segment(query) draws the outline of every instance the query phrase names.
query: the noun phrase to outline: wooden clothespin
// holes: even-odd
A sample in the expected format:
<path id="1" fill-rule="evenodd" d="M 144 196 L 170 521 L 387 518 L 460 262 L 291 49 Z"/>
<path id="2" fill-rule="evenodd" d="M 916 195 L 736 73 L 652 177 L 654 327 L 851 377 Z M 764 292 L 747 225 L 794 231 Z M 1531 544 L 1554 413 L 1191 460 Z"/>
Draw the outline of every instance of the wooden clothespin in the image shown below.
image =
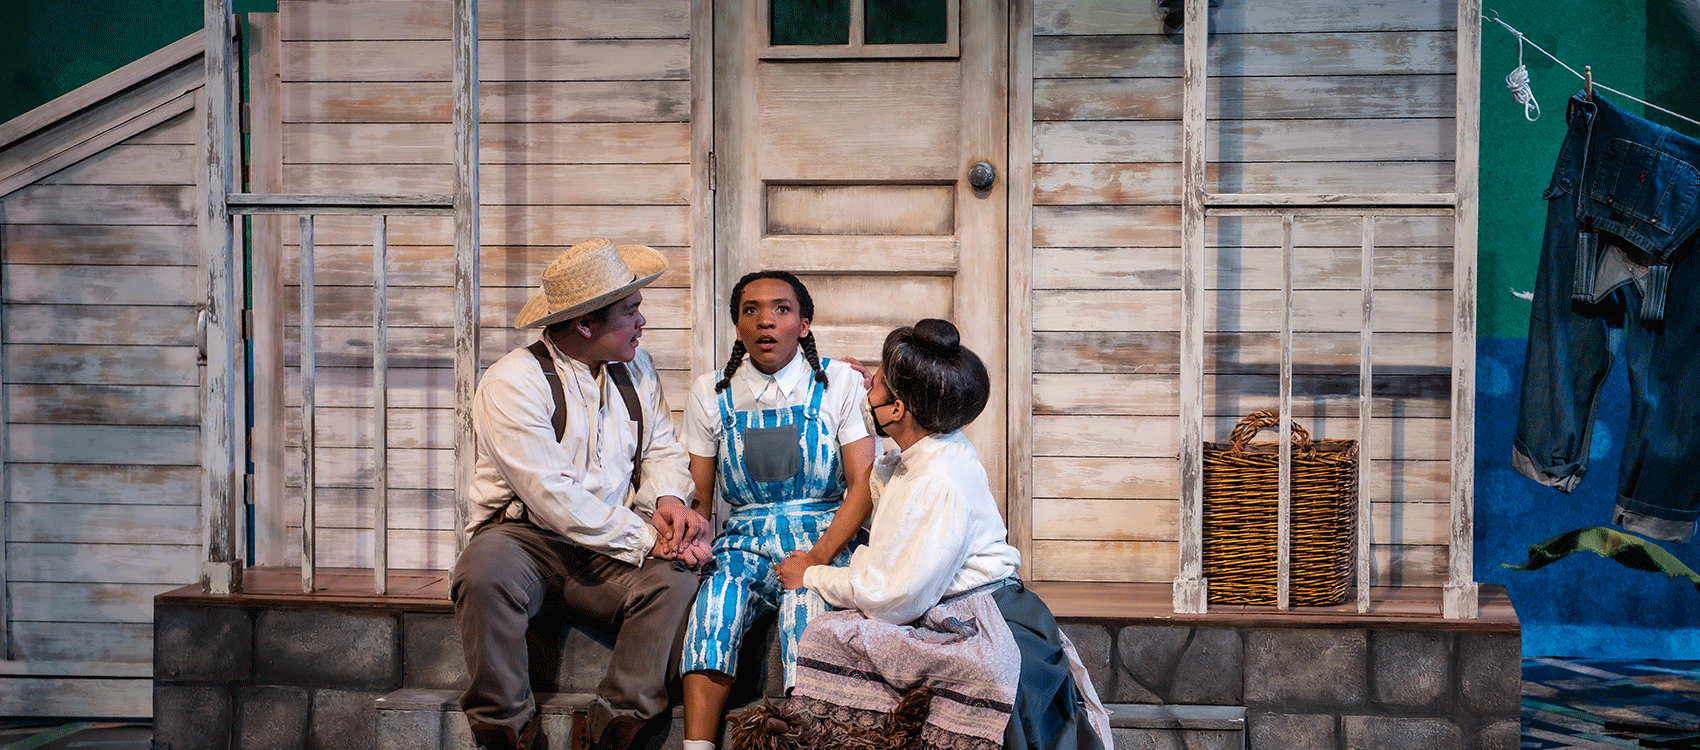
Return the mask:
<path id="1" fill-rule="evenodd" d="M 1584 68 L 1585 90 L 1586 96 L 1589 101 L 1593 101 L 1593 82 L 1591 72 L 1591 66 L 1585 65 Z"/>

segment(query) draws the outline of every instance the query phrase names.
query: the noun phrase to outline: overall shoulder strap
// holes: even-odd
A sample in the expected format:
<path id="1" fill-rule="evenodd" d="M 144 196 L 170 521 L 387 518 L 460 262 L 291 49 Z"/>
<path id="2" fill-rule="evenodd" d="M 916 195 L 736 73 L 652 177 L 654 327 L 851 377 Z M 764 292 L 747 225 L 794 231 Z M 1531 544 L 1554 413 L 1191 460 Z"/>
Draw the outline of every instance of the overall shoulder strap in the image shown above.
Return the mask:
<path id="1" fill-rule="evenodd" d="M 610 379 L 614 382 L 624 401 L 627 412 L 634 424 L 637 432 L 633 463 L 633 473 L 632 485 L 635 490 L 640 484 L 641 473 L 640 468 L 644 437 L 644 425 L 641 406 L 635 386 L 629 372 L 622 362 L 608 362 L 603 365 Z"/>
<path id="2" fill-rule="evenodd" d="M 811 371 L 808 381 L 811 387 L 811 396 L 806 412 L 809 419 L 813 420 L 818 418 L 827 384 L 816 379 Z M 824 358 L 820 361 L 823 374 L 832 360 Z"/>
<path id="3" fill-rule="evenodd" d="M 566 422 L 565 407 L 565 399 L 563 385 L 555 369 L 552 357 L 547 346 L 542 340 L 538 340 L 527 347 L 539 363 L 544 375 L 550 386 L 554 403 L 554 409 L 551 420 L 554 428 L 557 441 L 561 440 L 564 435 Z"/>
<path id="4" fill-rule="evenodd" d="M 719 392 L 717 399 L 721 417 L 723 431 L 729 433 L 735 424 L 732 400 L 732 393 L 734 386 L 728 386 L 727 388 Z"/>

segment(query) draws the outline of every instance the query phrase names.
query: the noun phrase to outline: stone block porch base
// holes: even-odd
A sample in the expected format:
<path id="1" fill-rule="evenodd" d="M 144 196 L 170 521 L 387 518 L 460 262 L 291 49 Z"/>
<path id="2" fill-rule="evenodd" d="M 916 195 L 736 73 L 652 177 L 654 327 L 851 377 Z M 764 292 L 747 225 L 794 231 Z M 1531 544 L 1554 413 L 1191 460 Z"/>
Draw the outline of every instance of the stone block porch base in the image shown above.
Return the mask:
<path id="1" fill-rule="evenodd" d="M 1082 654 L 1101 697 L 1117 706 L 1117 747 L 1342 750 L 1361 748 L 1513 750 L 1520 741 L 1520 626 L 1502 587 L 1483 585 L 1480 620 L 1441 619 L 1439 589 L 1377 589 L 1369 613 L 1359 615 L 1355 605 L 1276 612 L 1272 607 L 1218 607 L 1206 615 L 1174 615 L 1168 584 L 1034 583 Z M 247 570 L 244 593 L 213 597 L 188 586 L 155 598 L 154 738 L 161 750 L 360 750 L 399 747 L 397 729 L 380 730 L 380 698 L 396 703 L 409 693 L 426 701 L 453 694 L 466 680 L 443 571 L 390 571 L 390 595 L 373 595 L 370 571 L 317 571 L 318 591 L 302 594 L 298 569 Z M 541 623 L 533 640 L 535 688 L 544 693 L 590 693 L 607 664 L 606 635 L 557 623 Z M 777 693 L 771 639 L 757 636 L 741 670 L 743 699 Z M 442 748 L 464 741 L 464 727 L 437 718 Z M 678 719 L 651 736 L 651 747 L 678 747 Z M 564 742 L 566 725 L 557 720 L 552 736 Z"/>
<path id="2" fill-rule="evenodd" d="M 1222 706 L 1183 706 L 1136 704 L 1108 704 L 1116 747 L 1121 749 L 1170 748 L 1177 750 L 1241 750 L 1244 746 L 1245 709 Z M 377 701 L 377 750 L 465 750 L 471 746 L 470 732 L 462 714 L 457 710 L 458 691 L 403 689 Z M 544 715 L 543 730 L 551 739 L 551 747 L 559 747 L 555 739 L 568 737 L 572 729 L 572 712 L 586 707 L 593 697 L 589 694 L 541 693 L 539 705 Z M 676 705 L 671 723 L 664 728 L 657 725 L 650 735 L 639 740 L 663 750 L 680 750 L 683 727 L 681 712 Z M 718 747 L 730 746 L 723 731 Z"/>

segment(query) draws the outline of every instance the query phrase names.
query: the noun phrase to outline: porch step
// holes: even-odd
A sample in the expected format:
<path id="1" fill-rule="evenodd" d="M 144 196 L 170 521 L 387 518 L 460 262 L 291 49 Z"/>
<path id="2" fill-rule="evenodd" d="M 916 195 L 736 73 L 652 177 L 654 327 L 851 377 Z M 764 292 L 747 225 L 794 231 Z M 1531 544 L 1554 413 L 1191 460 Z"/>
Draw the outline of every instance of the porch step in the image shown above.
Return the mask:
<path id="1" fill-rule="evenodd" d="M 1125 704 L 1107 704 L 1116 745 L 1125 748 L 1173 748 L 1177 750 L 1244 750 L 1246 709 L 1236 706 Z M 376 700 L 378 750 L 466 750 L 473 747 L 469 729 L 458 707 L 459 690 L 402 689 Z M 572 712 L 586 708 L 594 697 L 587 693 L 540 693 L 536 695 L 543 715 L 543 730 L 555 747 L 563 747 L 572 730 Z M 682 709 L 675 704 L 667 730 L 655 732 L 642 746 L 652 750 L 676 750 L 682 746 L 683 728 Z"/>
<path id="2" fill-rule="evenodd" d="M 1256 608 L 1191 617 L 1172 614 L 1168 584 L 1050 584 L 1042 593 L 1081 654 L 1101 697 L 1118 704 L 1114 731 L 1124 748 L 1238 748 L 1255 741 L 1263 748 L 1515 747 L 1519 729 L 1520 630 L 1502 585 L 1483 584 L 1480 619 L 1447 621 L 1438 616 L 1440 596 L 1424 594 L 1362 618 L 1347 612 L 1280 613 Z M 469 750 L 465 721 L 454 709 L 457 692 L 467 684 L 461 645 L 445 594 L 433 599 L 299 593 L 299 570 L 289 569 L 268 589 L 262 577 L 250 576 L 243 595 L 211 596 L 195 585 L 155 598 L 154 733 L 157 746 L 174 750 L 390 748 Z M 528 647 L 535 690 L 565 695 L 592 693 L 611 657 L 605 634 L 539 622 Z M 747 641 L 738 673 L 750 697 L 778 693 L 773 639 L 765 632 Z M 1198 723 L 1222 710 L 1179 706 L 1228 706 L 1227 725 Z M 403 688 L 443 691 L 423 700 L 394 694 Z M 569 718 L 563 714 L 550 732 L 570 739 Z M 402 727 L 437 741 L 411 743 Z M 677 746 L 678 730 L 655 747 Z M 380 734 L 379 713 L 391 714 Z M 389 708 L 373 710 L 381 697 Z"/>
<path id="3" fill-rule="evenodd" d="M 534 621 L 527 634 L 534 695 L 543 714 L 543 729 L 553 748 L 566 748 L 571 734 L 572 712 L 586 708 L 593 699 L 591 692 L 609 670 L 614 634 L 584 625 L 554 622 L 545 617 Z M 446 628 L 416 637 L 416 651 L 444 655 L 451 663 L 442 666 L 451 677 L 430 685 L 404 687 L 374 700 L 377 750 L 468 750 L 473 747 L 469 728 L 458 705 L 462 687 L 468 680 L 460 666 L 460 646 L 451 621 L 445 621 Z M 731 711 L 766 696 L 784 696 L 784 688 L 775 616 L 757 617 L 747 634 L 738 659 L 738 676 L 726 707 Z M 653 724 L 649 735 L 640 737 L 634 748 L 644 750 L 681 750 L 683 735 L 683 714 L 676 694 L 671 722 Z M 425 663 L 424 654 L 416 654 L 415 663 Z"/>
<path id="4" fill-rule="evenodd" d="M 470 731 L 458 704 L 459 690 L 401 689 L 376 700 L 378 750 L 466 750 L 473 747 Z M 555 747 L 566 747 L 571 736 L 572 711 L 586 708 L 594 697 L 589 693 L 537 693 L 536 697 L 543 715 L 543 730 Z"/>
<path id="5" fill-rule="evenodd" d="M 1105 704 L 1110 713 L 1111 729 L 1117 748 L 1174 748 L 1178 750 L 1242 750 L 1246 747 L 1245 732 L 1246 708 L 1238 706 L 1136 704 Z"/>
<path id="6" fill-rule="evenodd" d="M 460 690 L 401 689 L 376 700 L 378 750 L 468 750 L 474 747 L 467 723 L 458 705 Z M 553 748 L 567 748 L 571 736 L 573 712 L 588 708 L 594 697 L 588 693 L 536 693 L 536 698 L 543 716 L 543 730 Z M 655 726 L 648 736 L 639 738 L 634 747 L 649 750 L 681 750 L 683 734 L 683 708 L 675 703 L 667 726 Z"/>

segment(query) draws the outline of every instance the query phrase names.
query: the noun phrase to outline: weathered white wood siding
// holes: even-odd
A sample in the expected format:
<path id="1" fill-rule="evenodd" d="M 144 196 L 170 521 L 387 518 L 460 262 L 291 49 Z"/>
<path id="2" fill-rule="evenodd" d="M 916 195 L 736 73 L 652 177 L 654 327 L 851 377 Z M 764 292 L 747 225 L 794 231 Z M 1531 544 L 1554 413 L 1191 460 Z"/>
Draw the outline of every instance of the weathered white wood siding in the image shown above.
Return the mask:
<path id="1" fill-rule="evenodd" d="M 1035 0 L 1032 22 L 1032 206 L 1031 324 L 1032 576 L 1039 579 L 1169 581 L 1176 565 L 1181 48 L 1164 36 L 1151 6 L 1108 0 Z M 597 234 L 657 246 L 674 267 L 646 296 L 647 345 L 662 364 L 676 408 L 693 366 L 692 316 L 702 314 L 691 290 L 692 195 L 690 2 L 668 0 L 533 3 L 487 0 L 481 7 L 485 363 L 529 338 L 506 327 L 548 260 L 564 245 Z M 1452 191 L 1455 10 L 1447 0 L 1346 4 L 1282 0 L 1222 7 L 1210 63 L 1210 190 L 1223 193 L 1428 193 Z M 285 0 L 280 7 L 282 190 L 290 192 L 442 193 L 451 187 L 448 7 L 446 0 Z M 1398 216 L 1377 223 L 1375 344 L 1374 565 L 1376 581 L 1436 585 L 1444 578 L 1452 277 L 1450 219 Z M 447 219 L 397 218 L 390 222 L 391 566 L 442 568 L 452 561 L 450 225 Z M 369 222 L 327 217 L 317 228 L 321 565 L 367 565 L 371 548 Z M 1223 439 L 1237 418 L 1276 400 L 1280 290 L 1280 218 L 1239 217 L 1209 221 L 1206 404 L 1210 435 Z M 1295 225 L 1297 417 L 1316 437 L 1352 437 L 1356 431 L 1360 226 L 1355 218 L 1300 218 Z M 288 434 L 287 501 L 276 518 L 299 519 L 299 435 Z M 294 224 L 283 222 L 285 299 L 295 297 Z M 292 354 L 281 388 L 290 406 L 285 423 L 299 425 Z M 277 314 L 295 351 L 295 307 L 285 302 Z"/>
<path id="2" fill-rule="evenodd" d="M 679 0 L 597 0 L 566 3 L 488 0 L 480 3 L 482 367 L 536 335 L 509 327 L 549 261 L 569 244 L 594 236 L 653 246 L 668 256 L 671 268 L 645 293 L 645 346 L 657 358 L 674 409 L 683 405 L 691 364 L 691 169 L 690 4 Z M 282 192 L 296 193 L 438 194 L 452 192 L 450 4 L 444 0 L 284 0 L 280 5 Z M 452 222 L 446 218 L 391 217 L 388 227 L 390 567 L 447 569 L 453 562 Z M 371 220 L 362 217 L 324 217 L 315 224 L 316 261 L 318 565 L 370 566 L 372 553 Z M 285 326 L 285 376 L 287 447 L 284 507 L 263 509 L 262 522 L 299 524 L 301 495 L 298 340 L 299 259 L 294 222 L 282 222 L 284 300 L 273 324 Z M 286 557 L 257 562 L 296 564 L 300 549 L 290 543 Z"/>
<path id="3" fill-rule="evenodd" d="M 1100 0 L 1035 0 L 1033 51 L 1033 467 L 1033 558 L 1028 574 L 1037 579 L 1167 582 L 1176 577 L 1179 419 L 1181 47 L 1166 37 L 1150 4 Z M 1208 187 L 1211 193 L 1419 193 L 1452 191 L 1456 9 L 1446 0 L 1340 4 L 1319 0 L 1224 3 L 1210 49 Z M 1402 217 L 1380 220 L 1376 226 L 1373 463 L 1373 575 L 1378 583 L 1437 585 L 1445 580 L 1449 439 L 1448 402 L 1452 301 L 1450 218 Z M 1222 441 L 1243 414 L 1277 405 L 1282 241 L 1280 217 L 1227 217 L 1208 220 L 1205 405 L 1207 437 Z M 1319 438 L 1356 436 L 1360 229 L 1357 218 L 1299 218 L 1295 226 L 1295 418 Z"/>
<path id="4" fill-rule="evenodd" d="M 198 120 L 180 101 L 172 117 L 0 197 L 0 246 L 3 250 L 4 354 L 7 615 L 12 649 L 0 680 L 0 713 L 11 715 L 148 715 L 151 687 L 153 595 L 197 580 L 200 554 L 199 387 L 196 329 L 199 249 L 195 212 Z M 80 141 L 87 133 L 69 127 L 12 145 L 16 159 L 57 137 Z"/>

